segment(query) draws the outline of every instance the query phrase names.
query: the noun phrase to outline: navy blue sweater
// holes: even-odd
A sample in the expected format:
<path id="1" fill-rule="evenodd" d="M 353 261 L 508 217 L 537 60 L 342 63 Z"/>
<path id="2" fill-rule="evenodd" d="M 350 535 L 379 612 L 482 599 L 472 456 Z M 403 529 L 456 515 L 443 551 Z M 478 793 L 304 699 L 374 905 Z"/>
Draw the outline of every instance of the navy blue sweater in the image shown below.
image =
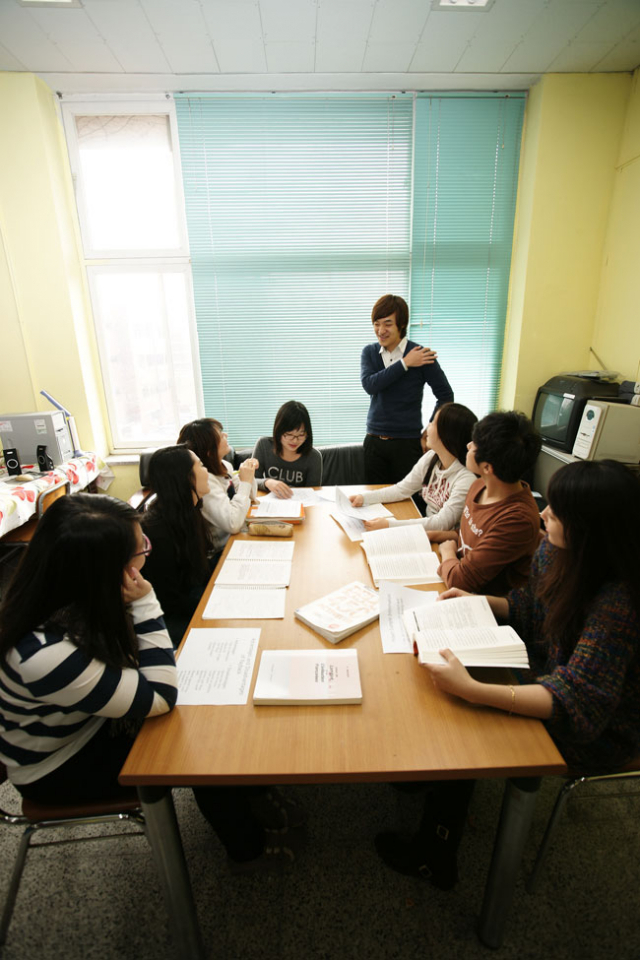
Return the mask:
<path id="1" fill-rule="evenodd" d="M 367 421 L 367 434 L 397 438 L 418 438 L 422 431 L 422 405 L 424 386 L 428 384 L 437 401 L 432 416 L 440 405 L 454 400 L 454 395 L 446 376 L 437 361 L 418 367 L 410 367 L 406 370 L 399 360 L 385 369 L 378 342 L 365 346 L 361 356 L 361 382 L 364 389 L 371 397 Z M 416 346 L 414 342 L 408 341 L 404 355 Z"/>

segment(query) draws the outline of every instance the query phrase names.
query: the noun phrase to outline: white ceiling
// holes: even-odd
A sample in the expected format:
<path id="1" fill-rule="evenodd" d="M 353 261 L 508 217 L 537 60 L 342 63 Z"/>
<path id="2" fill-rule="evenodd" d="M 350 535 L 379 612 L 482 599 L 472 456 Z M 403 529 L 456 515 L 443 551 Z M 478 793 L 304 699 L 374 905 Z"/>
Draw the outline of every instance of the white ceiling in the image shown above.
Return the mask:
<path id="1" fill-rule="evenodd" d="M 64 93 L 199 90 L 523 89 L 545 72 L 600 72 L 632 70 L 640 64 L 640 0 L 495 0 L 489 11 L 434 10 L 431 0 L 81 0 L 83 6 L 71 9 L 21 6 L 17 0 L 0 0 L 0 70 L 36 72 L 54 89 Z"/>

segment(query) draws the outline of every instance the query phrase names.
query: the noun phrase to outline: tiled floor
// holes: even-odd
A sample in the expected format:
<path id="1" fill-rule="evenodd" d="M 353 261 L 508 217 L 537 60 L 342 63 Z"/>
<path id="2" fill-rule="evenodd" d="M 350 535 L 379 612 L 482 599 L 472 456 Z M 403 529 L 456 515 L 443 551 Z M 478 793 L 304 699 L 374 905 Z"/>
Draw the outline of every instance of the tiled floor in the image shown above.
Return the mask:
<path id="1" fill-rule="evenodd" d="M 345 785 L 290 788 L 309 808 L 308 841 L 291 873 L 276 877 L 230 877 L 219 843 L 199 814 L 188 790 L 175 791 L 176 804 L 205 944 L 210 957 L 225 960 L 401 960 L 485 960 L 492 954 L 476 940 L 475 928 L 503 786 L 491 781 L 478 784 L 460 856 L 461 880 L 453 892 L 443 894 L 423 882 L 397 876 L 378 861 L 371 841 L 377 830 L 417 823 L 421 798 L 398 794 L 385 785 Z M 30 855 L 2 960 L 171 960 L 177 957 L 154 867 L 144 837 L 105 843 L 68 844 Z M 522 878 L 518 882 L 501 960 L 540 958 L 595 960 L 637 960 L 640 956 L 640 845 L 639 830 L 640 796 L 629 794 L 621 800 L 573 801 L 563 821 L 537 895 L 527 895 Z M 553 781 L 544 782 L 524 863 L 529 867 L 557 786 Z M 3 893 L 17 841 L 17 832 L 0 824 L 0 897 Z M 0 804 L 7 805 L 10 787 L 0 789 Z"/>

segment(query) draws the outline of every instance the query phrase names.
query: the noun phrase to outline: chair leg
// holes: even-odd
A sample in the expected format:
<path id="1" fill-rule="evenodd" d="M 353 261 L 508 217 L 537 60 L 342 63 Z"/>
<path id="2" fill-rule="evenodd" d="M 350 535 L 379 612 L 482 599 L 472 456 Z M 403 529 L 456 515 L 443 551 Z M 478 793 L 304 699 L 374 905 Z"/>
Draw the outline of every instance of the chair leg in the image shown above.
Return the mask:
<path id="1" fill-rule="evenodd" d="M 27 826 L 24 830 L 17 854 L 0 924 L 0 945 L 5 943 L 6 937 L 11 919 L 32 835 L 35 831 L 34 826 Z"/>
<path id="2" fill-rule="evenodd" d="M 578 777 L 567 781 L 559 792 L 551 815 L 548 822 L 531 874 L 526 884 L 527 893 L 534 893 L 536 888 L 540 873 L 547 854 L 548 848 L 565 805 L 573 789 L 588 778 Z"/>

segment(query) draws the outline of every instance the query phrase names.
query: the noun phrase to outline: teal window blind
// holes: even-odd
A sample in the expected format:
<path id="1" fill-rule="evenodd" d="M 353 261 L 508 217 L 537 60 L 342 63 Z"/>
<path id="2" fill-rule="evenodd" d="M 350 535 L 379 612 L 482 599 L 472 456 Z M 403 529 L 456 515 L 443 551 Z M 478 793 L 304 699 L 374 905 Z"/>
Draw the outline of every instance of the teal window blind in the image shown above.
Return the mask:
<path id="1" fill-rule="evenodd" d="M 493 405 L 498 383 L 508 279 L 522 100 L 466 98 L 467 111 L 456 110 L 456 98 L 403 95 L 255 95 L 176 95 L 176 106 L 191 256 L 205 411 L 223 422 L 235 446 L 249 445 L 260 435 L 270 433 L 277 408 L 288 399 L 298 399 L 310 409 L 316 443 L 355 441 L 363 437 L 369 399 L 358 382 L 361 347 L 373 340 L 370 315 L 372 305 L 382 293 L 393 292 L 408 298 L 412 312 L 411 336 L 436 348 L 458 399 L 482 414 Z M 497 199 L 507 166 L 504 141 L 505 130 L 511 137 L 508 200 Z M 519 103 L 519 121 L 506 124 L 498 106 Z M 461 144 L 467 162 L 450 163 Z M 470 181 L 482 196 L 470 206 Z M 476 209 L 483 221 L 476 226 L 467 219 Z M 425 421 L 433 406 L 433 398 L 425 397 Z M 506 253 L 506 263 L 497 263 L 497 247 Z M 484 130 L 488 104 L 492 135 Z M 470 139 L 481 132 L 482 150 Z M 486 146 L 493 136 L 493 154 Z M 445 140 L 455 130 L 455 141 Z"/>

